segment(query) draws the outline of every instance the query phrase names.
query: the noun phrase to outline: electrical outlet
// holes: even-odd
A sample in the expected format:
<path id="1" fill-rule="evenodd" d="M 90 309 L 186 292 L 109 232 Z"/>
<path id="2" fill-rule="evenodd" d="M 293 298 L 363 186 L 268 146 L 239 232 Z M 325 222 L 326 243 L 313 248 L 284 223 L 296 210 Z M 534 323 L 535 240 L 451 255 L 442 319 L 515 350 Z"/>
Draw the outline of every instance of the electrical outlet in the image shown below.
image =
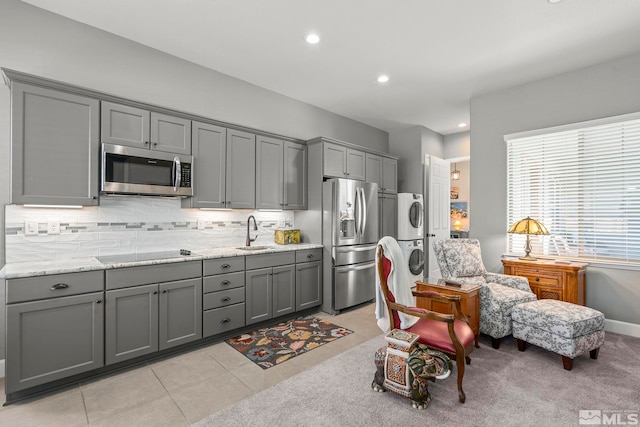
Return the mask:
<path id="1" fill-rule="evenodd" d="M 197 222 L 197 229 L 200 230 L 204 230 L 205 228 L 205 221 L 203 220 L 198 219 Z"/>
<path id="2" fill-rule="evenodd" d="M 36 221 L 25 221 L 24 230 L 24 234 L 27 235 L 37 235 L 38 233 L 38 222 Z"/>
<path id="3" fill-rule="evenodd" d="M 279 219 L 279 224 L 277 225 L 281 228 L 284 228 L 286 226 L 286 222 L 285 219 Z"/>
<path id="4" fill-rule="evenodd" d="M 47 233 L 55 235 L 60 234 L 60 222 L 58 221 L 52 221 L 47 223 Z"/>

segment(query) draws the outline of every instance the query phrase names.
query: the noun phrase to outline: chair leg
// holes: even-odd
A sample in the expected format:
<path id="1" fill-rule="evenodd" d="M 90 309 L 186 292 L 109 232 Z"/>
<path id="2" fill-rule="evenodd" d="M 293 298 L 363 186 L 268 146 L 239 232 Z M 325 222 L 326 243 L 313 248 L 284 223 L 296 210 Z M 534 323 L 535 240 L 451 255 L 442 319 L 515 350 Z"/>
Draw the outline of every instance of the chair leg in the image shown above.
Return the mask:
<path id="1" fill-rule="evenodd" d="M 462 387 L 462 382 L 465 370 L 465 365 L 464 361 L 465 357 L 463 354 L 456 354 L 456 363 L 458 371 L 457 383 L 458 387 L 458 391 L 459 399 L 460 403 L 465 403 L 466 397 Z"/>
<path id="2" fill-rule="evenodd" d="M 566 356 L 562 356 L 563 365 L 564 369 L 570 371 L 572 370 L 573 360 L 573 359 Z"/>
<path id="3" fill-rule="evenodd" d="M 500 338 L 493 338 L 492 336 L 492 347 L 495 349 L 499 349 L 501 340 Z"/>
<path id="4" fill-rule="evenodd" d="M 597 359 L 598 357 L 599 352 L 599 348 L 597 348 L 590 351 L 590 358 L 593 359 Z"/>

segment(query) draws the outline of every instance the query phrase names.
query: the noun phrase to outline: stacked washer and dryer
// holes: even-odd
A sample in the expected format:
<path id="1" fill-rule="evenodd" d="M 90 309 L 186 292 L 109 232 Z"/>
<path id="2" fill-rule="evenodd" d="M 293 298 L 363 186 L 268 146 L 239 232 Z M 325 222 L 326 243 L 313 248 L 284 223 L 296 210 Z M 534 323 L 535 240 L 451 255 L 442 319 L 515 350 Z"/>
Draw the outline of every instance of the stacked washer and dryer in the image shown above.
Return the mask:
<path id="1" fill-rule="evenodd" d="M 423 197 L 421 194 L 405 193 L 398 193 L 398 235 L 397 239 L 409 271 L 409 278 L 412 284 L 418 280 L 422 281 L 424 277 L 424 238 L 423 234 L 424 218 L 424 208 Z"/>

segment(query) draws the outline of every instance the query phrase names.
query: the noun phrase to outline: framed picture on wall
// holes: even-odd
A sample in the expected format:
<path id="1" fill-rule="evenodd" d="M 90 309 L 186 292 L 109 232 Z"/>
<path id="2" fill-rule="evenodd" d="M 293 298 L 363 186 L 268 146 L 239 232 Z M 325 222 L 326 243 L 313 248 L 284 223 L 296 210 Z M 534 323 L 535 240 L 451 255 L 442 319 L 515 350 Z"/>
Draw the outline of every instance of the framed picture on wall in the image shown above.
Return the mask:
<path id="1" fill-rule="evenodd" d="M 450 199 L 458 199 L 459 195 L 459 188 L 457 187 L 451 187 L 450 195 Z"/>
<path id="2" fill-rule="evenodd" d="M 467 202 L 451 202 L 451 215 L 450 213 L 451 218 L 461 219 L 462 218 L 467 218 L 468 213 Z"/>

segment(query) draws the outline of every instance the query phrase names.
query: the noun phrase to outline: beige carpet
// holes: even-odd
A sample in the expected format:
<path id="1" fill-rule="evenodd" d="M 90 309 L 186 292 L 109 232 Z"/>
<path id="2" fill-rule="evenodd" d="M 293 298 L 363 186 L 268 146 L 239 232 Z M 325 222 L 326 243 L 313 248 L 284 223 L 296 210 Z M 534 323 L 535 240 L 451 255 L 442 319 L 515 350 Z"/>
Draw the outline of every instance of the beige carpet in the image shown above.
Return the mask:
<path id="1" fill-rule="evenodd" d="M 426 410 L 412 409 L 408 400 L 388 393 L 375 393 L 370 387 L 375 370 L 373 360 L 375 350 L 386 344 L 382 335 L 349 350 L 255 395 L 196 424 L 200 426 L 264 425 L 281 426 L 517 426 L 579 426 L 579 410 L 598 410 L 609 416 L 620 411 L 623 422 L 630 415 L 640 413 L 640 339 L 608 332 L 598 360 L 591 360 L 587 354 L 575 359 L 573 371 L 564 371 L 560 356 L 530 345 L 525 352 L 519 352 L 512 337 L 506 338 L 499 350 L 492 349 L 486 336 L 481 338 L 481 348 L 473 350 L 471 365 L 467 366 L 463 384 L 467 399 L 465 405 L 457 401 L 456 371 L 447 379 L 429 386 L 434 399 Z"/>

